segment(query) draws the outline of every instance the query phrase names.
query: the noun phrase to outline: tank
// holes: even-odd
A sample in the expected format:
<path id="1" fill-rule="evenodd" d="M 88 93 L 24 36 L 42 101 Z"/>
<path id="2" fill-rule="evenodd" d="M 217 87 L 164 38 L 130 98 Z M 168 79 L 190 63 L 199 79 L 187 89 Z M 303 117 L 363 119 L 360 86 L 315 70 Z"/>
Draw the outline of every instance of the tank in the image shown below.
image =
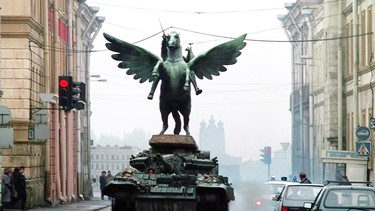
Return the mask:
<path id="1" fill-rule="evenodd" d="M 217 158 L 210 158 L 210 153 L 207 151 L 200 151 L 197 146 L 192 136 L 172 135 L 153 135 L 149 142 L 151 148 L 131 157 L 129 163 L 132 168 L 125 171 L 120 175 L 116 175 L 115 179 L 108 184 L 103 190 L 104 194 L 112 198 L 112 211 L 119 211 L 204 211 L 229 211 L 229 203 L 235 199 L 234 190 L 227 178 L 218 174 L 218 162 Z"/>

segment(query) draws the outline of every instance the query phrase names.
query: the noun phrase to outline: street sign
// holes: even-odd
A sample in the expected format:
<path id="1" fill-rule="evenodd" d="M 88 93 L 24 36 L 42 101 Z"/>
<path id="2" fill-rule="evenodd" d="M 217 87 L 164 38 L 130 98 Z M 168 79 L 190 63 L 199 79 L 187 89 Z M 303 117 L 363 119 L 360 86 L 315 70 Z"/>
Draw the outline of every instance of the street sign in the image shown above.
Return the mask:
<path id="1" fill-rule="evenodd" d="M 13 128 L 0 128 L 0 138 L 1 136 L 0 147 L 1 149 L 6 148 L 11 148 L 13 146 L 14 134 Z"/>
<path id="2" fill-rule="evenodd" d="M 370 136 L 370 129 L 367 127 L 361 126 L 357 128 L 356 131 L 356 135 L 359 140 L 364 141 L 368 140 Z"/>
<path id="3" fill-rule="evenodd" d="M 28 138 L 30 139 L 34 139 L 35 137 L 35 132 L 34 128 L 29 128 L 28 134 Z"/>
<path id="4" fill-rule="evenodd" d="M 34 130 L 35 134 L 34 135 L 34 139 L 49 139 L 50 135 L 50 129 L 47 123 L 42 123 L 34 125 Z"/>
<path id="5" fill-rule="evenodd" d="M 33 114 L 33 118 L 36 122 L 37 123 L 47 123 L 48 121 L 48 111 L 46 110 L 41 110 L 37 111 L 37 112 Z"/>
<path id="6" fill-rule="evenodd" d="M 0 105 L 0 125 L 3 125 L 9 123 L 11 119 L 11 112 L 9 108 L 3 105 Z"/>
<path id="7" fill-rule="evenodd" d="M 286 151 L 289 146 L 290 143 L 288 142 L 282 142 L 279 144 L 281 144 L 284 151 Z"/>
<path id="8" fill-rule="evenodd" d="M 357 141 L 355 145 L 356 149 L 355 148 L 356 152 L 356 155 L 359 156 L 370 156 L 371 154 L 371 142 L 369 141 Z"/>
<path id="9" fill-rule="evenodd" d="M 375 118 L 370 118 L 370 125 L 369 123 L 370 127 L 369 125 L 370 129 L 375 129 Z"/>

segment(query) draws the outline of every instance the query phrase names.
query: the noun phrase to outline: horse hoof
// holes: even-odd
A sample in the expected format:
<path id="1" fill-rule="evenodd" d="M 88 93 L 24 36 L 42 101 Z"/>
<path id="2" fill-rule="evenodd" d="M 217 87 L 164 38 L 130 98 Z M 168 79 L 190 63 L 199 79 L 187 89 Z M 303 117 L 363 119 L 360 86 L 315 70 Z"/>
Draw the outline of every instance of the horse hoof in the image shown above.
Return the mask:
<path id="1" fill-rule="evenodd" d="M 184 85 L 183 89 L 186 91 L 188 91 L 190 87 L 189 85 Z"/>
<path id="2" fill-rule="evenodd" d="M 153 94 L 149 94 L 147 98 L 147 99 L 152 100 L 153 98 Z"/>
<path id="3" fill-rule="evenodd" d="M 196 95 L 198 95 L 202 93 L 204 91 L 198 88 L 196 91 Z"/>

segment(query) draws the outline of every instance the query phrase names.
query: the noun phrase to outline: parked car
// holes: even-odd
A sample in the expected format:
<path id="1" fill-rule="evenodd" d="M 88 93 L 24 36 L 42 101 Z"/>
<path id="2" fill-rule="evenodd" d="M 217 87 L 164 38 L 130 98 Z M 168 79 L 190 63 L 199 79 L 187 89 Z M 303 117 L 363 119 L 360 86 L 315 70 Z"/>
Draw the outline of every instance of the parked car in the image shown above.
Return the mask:
<path id="1" fill-rule="evenodd" d="M 277 202 L 274 208 L 274 211 L 279 211 L 296 210 L 300 211 L 305 210 L 311 210 L 305 207 L 305 203 L 313 203 L 318 194 L 322 189 L 324 187 L 323 184 L 287 184 L 289 185 L 285 185 L 285 186 L 280 194 L 275 196 L 273 199 Z"/>
<path id="2" fill-rule="evenodd" d="M 263 188 L 261 192 L 258 196 L 254 198 L 252 202 L 253 206 L 252 206 L 255 210 L 260 211 L 269 211 L 273 209 L 275 205 L 275 201 L 272 200 L 274 196 L 279 195 L 286 184 L 298 184 L 297 182 L 278 180 L 271 180 L 266 182 L 265 181 Z"/>
<path id="3" fill-rule="evenodd" d="M 351 182 L 353 185 L 338 185 L 340 184 L 332 185 L 326 185 L 318 195 L 316 199 L 313 203 L 307 202 L 305 205 L 306 208 L 312 208 L 311 211 L 336 211 L 359 210 L 364 210 L 368 211 L 371 210 L 375 210 L 375 188 L 369 186 L 368 187 L 369 183 L 361 186 L 355 182 Z"/>

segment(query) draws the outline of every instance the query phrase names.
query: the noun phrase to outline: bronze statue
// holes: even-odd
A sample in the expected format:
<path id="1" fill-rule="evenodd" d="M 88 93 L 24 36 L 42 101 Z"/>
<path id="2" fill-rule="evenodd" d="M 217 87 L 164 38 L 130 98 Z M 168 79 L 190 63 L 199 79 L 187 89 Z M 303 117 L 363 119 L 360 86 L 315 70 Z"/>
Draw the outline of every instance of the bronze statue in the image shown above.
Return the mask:
<path id="1" fill-rule="evenodd" d="M 191 48 L 187 48 L 188 54 L 187 58 L 183 58 L 179 34 L 174 31 L 167 35 L 163 35 L 161 54 L 161 58 L 141 47 L 126 42 L 104 33 L 104 37 L 111 43 L 105 43 L 108 49 L 118 53 L 112 55 L 113 60 L 121 61 L 118 66 L 120 68 L 128 69 L 126 73 L 142 83 L 146 81 L 153 82 L 147 99 L 152 99 L 155 90 L 160 80 L 162 81 L 160 89 L 160 101 L 159 106 L 163 124 L 160 134 L 164 134 L 168 127 L 168 117 L 171 112 L 176 124 L 174 130 L 174 134 L 179 134 L 181 130 L 181 124 L 180 113 L 183 117 L 184 121 L 183 127 L 187 135 L 190 135 L 189 128 L 189 118 L 191 110 L 190 82 L 194 86 L 196 94 L 200 94 L 202 90 L 198 88 L 195 78 L 203 79 L 204 77 L 211 80 L 213 76 L 217 76 L 228 69 L 223 65 L 231 65 L 237 62 L 236 58 L 241 54 L 240 50 L 246 46 L 245 40 L 246 34 L 239 37 L 216 46 L 205 52 L 195 57 L 192 54 Z"/>

